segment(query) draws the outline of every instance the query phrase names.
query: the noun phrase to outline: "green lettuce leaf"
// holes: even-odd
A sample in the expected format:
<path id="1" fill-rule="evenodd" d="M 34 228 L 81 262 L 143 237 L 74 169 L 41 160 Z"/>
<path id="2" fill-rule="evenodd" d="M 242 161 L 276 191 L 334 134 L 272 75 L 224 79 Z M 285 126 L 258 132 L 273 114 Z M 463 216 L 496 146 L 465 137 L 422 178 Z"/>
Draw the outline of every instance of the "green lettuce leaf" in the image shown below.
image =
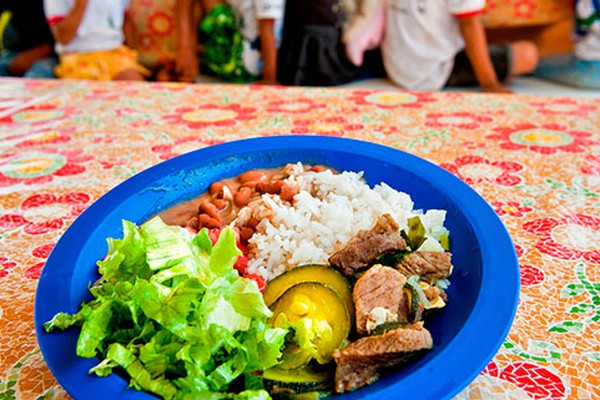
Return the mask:
<path id="1" fill-rule="evenodd" d="M 153 393 L 166 399 L 221 398 L 270 398 L 266 391 L 254 387 L 236 394 L 228 392 L 232 381 L 254 372 L 264 370 L 278 364 L 288 329 L 268 327 L 267 320 L 271 315 L 255 282 L 241 277 L 233 267 L 240 252 L 236 245 L 235 234 L 231 228 L 224 229 L 214 247 L 205 229 L 195 235 L 183 228 L 166 225 L 158 216 L 139 226 L 123 221 L 123 239 L 107 239 L 109 251 L 104 260 L 97 262 L 102 278 L 89 288 L 93 298 L 74 314 L 59 313 L 44 325 L 47 332 L 79 326 L 81 330 L 77 343 L 77 354 L 83 357 L 100 357 L 100 362 L 89 371 L 99 376 L 109 376 L 117 366 L 129 375 L 131 387 Z"/>

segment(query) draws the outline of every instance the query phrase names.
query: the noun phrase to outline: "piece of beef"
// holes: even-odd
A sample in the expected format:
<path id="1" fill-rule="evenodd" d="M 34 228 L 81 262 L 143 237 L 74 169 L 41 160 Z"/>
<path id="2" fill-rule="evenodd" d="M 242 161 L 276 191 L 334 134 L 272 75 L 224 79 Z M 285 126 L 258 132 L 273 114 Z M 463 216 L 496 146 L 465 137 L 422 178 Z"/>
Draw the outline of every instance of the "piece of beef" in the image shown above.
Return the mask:
<path id="1" fill-rule="evenodd" d="M 420 350 L 432 349 L 433 341 L 430 332 L 423 327 L 422 323 L 418 323 L 405 328 L 398 328 L 380 335 L 369 336 L 361 338 L 340 350 L 334 350 L 333 357 L 337 365 L 335 375 L 335 392 L 340 393 L 352 390 L 371 383 L 377 379 L 379 370 L 398 365 L 413 353 Z"/>
<path id="2" fill-rule="evenodd" d="M 405 276 L 418 275 L 423 280 L 427 282 L 432 282 L 438 279 L 444 279 L 448 278 L 451 272 L 451 253 L 445 252 L 424 251 L 422 252 L 413 252 L 405 255 L 399 264 L 394 267 Z"/>
<path id="3" fill-rule="evenodd" d="M 370 333 L 371 329 L 367 327 L 371 312 L 376 308 L 380 307 L 386 310 L 393 315 L 393 322 L 398 320 L 397 314 L 404 296 L 403 289 L 406 279 L 401 273 L 390 267 L 383 266 L 378 264 L 368 269 L 356 282 L 353 291 L 353 298 L 355 306 L 356 322 L 356 329 L 358 334 L 363 335 Z"/>
<path id="4" fill-rule="evenodd" d="M 330 256 L 329 263 L 336 268 L 346 276 L 352 276 L 356 271 L 365 267 L 371 262 L 379 256 L 387 252 L 394 251 L 400 251 L 406 249 L 406 244 L 400 233 L 399 227 L 390 214 L 385 214 L 378 218 L 378 219 L 373 227 L 369 230 L 362 230 L 355 235 L 344 248 Z"/>

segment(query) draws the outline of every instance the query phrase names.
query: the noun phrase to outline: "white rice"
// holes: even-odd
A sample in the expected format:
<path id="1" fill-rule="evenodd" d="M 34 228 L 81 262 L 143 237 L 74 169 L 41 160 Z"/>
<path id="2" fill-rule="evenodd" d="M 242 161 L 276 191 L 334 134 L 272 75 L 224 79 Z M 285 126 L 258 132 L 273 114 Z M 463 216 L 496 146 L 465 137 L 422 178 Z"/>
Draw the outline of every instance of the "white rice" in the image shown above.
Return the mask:
<path id="1" fill-rule="evenodd" d="M 401 229 L 407 228 L 407 219 L 419 214 L 429 237 L 419 250 L 444 251 L 436 239 L 447 232 L 443 225 L 446 211 L 442 210 L 429 210 L 425 213 L 413 209 L 414 204 L 409 195 L 395 190 L 384 183 L 375 186 L 371 189 L 359 173 L 345 171 L 339 174 L 335 174 L 328 170 L 321 172 L 305 171 L 301 163 L 286 166 L 290 176 L 286 181 L 295 184 L 301 191 L 294 197 L 293 206 L 281 200 L 278 195 L 266 194 L 241 211 L 236 223 L 242 224 L 251 216 L 261 220 L 249 242 L 249 246 L 252 254 L 248 264 L 248 273 L 256 273 L 270 280 L 291 268 L 306 264 L 326 264 L 330 255 L 343 248 L 352 237 L 361 230 L 370 229 L 381 215 L 388 213 L 395 219 Z"/>

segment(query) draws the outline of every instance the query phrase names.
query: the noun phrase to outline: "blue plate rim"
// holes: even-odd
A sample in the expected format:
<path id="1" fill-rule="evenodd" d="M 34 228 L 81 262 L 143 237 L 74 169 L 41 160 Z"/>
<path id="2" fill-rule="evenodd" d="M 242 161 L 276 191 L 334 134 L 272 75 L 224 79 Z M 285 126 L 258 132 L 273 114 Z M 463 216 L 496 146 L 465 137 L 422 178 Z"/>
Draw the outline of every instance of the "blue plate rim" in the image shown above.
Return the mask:
<path id="1" fill-rule="evenodd" d="M 383 161 L 395 163 L 398 157 L 410 161 L 415 168 L 419 167 L 419 176 L 441 187 L 458 186 L 461 190 L 461 198 L 455 201 L 466 206 L 463 211 L 469 221 L 473 223 L 476 233 L 486 232 L 476 238 L 494 242 L 486 245 L 487 252 L 483 254 L 483 264 L 494 266 L 483 270 L 481 288 L 475 306 L 459 332 L 445 348 L 423 368 L 418 369 L 405 378 L 379 390 L 372 390 L 367 393 L 349 393 L 344 399 L 360 398 L 367 399 L 394 398 L 393 393 L 412 391 L 415 398 L 450 399 L 466 387 L 485 367 L 496 354 L 508 334 L 516 313 L 519 295 L 520 281 L 518 260 L 510 234 L 498 216 L 485 200 L 476 191 L 454 175 L 427 160 L 398 149 L 371 142 L 347 138 L 319 136 L 285 135 L 272 137 L 258 137 L 233 141 L 204 148 L 172 158 L 150 167 L 132 176 L 116 186 L 99 198 L 74 221 L 63 234 L 47 259 L 46 265 L 51 265 L 63 247 L 64 241 L 73 236 L 76 230 L 81 230 L 81 222 L 94 215 L 103 213 L 105 207 L 124 193 L 144 189 L 144 182 L 158 174 L 165 176 L 185 166 L 188 161 L 199 157 L 209 161 L 226 156 L 269 150 L 273 151 L 294 148 L 322 151 L 330 150 L 356 152 L 375 156 Z M 44 266 L 36 292 L 34 315 L 37 340 L 47 364 L 59 383 L 71 394 L 74 390 L 72 382 L 61 382 L 60 373 L 46 357 L 43 324 L 47 319 L 39 313 L 43 299 L 38 294 L 43 286 L 45 273 L 49 270 Z M 478 343 L 478 358 L 464 358 L 464 350 L 459 347 L 461 343 Z M 453 386 L 437 387 L 431 377 L 439 374 L 449 381 L 456 382 Z M 486 326 L 486 331 L 495 333 L 481 341 L 481 325 Z M 512 282 L 512 286 L 495 285 L 499 282 Z M 502 302 L 491 304 L 487 299 L 491 297 Z M 503 318 L 492 318 L 495 314 L 503 315 Z M 430 382 L 425 388 L 421 382 Z M 461 367 L 456 369 L 457 361 Z"/>

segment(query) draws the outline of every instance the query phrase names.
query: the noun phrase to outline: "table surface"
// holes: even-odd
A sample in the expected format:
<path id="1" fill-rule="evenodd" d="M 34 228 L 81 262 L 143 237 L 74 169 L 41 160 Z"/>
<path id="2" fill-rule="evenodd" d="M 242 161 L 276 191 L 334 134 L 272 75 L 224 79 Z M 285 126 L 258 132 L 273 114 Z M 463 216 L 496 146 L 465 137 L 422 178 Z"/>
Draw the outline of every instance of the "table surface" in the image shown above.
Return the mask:
<path id="1" fill-rule="evenodd" d="M 4 79 L 0 79 L 0 325 L 0 398 L 69 398 L 47 368 L 36 341 L 33 318 L 35 290 L 45 259 L 66 228 L 87 206 L 125 179 L 155 164 L 188 151 L 240 138 L 293 134 L 340 136 L 370 141 L 401 149 L 440 165 L 468 183 L 491 204 L 509 230 L 519 257 L 522 283 L 519 307 L 513 326 L 501 349 L 484 371 L 457 397 L 462 399 L 499 398 L 600 398 L 600 145 L 600 100 L 469 93 L 422 93 L 391 91 L 162 83 L 134 83 Z"/>

